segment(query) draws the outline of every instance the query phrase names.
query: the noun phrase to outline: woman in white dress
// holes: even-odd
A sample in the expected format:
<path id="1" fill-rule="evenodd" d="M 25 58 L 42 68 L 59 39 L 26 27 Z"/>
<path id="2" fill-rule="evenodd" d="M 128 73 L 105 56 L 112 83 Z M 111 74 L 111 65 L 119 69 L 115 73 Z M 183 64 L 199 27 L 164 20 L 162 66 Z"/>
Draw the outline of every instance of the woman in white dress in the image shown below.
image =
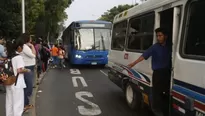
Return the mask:
<path id="1" fill-rule="evenodd" d="M 23 46 L 23 41 L 20 40 L 14 43 L 13 47 L 7 48 L 8 50 L 8 55 L 11 59 L 13 71 L 15 76 L 17 76 L 18 73 L 17 81 L 13 85 L 7 86 L 6 87 L 6 116 L 22 116 L 24 108 L 24 88 L 26 88 L 26 85 L 24 79 L 24 73 L 31 71 L 29 69 L 25 69 L 25 64 L 23 60 L 23 57 L 19 54 L 22 52 Z"/>

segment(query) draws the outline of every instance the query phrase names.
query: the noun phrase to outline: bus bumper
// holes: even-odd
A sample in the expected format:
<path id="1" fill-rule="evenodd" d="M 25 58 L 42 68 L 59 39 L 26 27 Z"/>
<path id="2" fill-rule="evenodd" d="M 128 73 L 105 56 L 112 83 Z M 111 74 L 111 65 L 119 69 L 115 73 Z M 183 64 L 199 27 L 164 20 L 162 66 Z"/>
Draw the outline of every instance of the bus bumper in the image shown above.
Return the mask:
<path id="1" fill-rule="evenodd" d="M 107 58 L 97 59 L 87 59 L 81 58 L 83 59 L 74 59 L 73 63 L 71 64 L 82 65 L 106 65 L 108 63 L 108 59 Z"/>

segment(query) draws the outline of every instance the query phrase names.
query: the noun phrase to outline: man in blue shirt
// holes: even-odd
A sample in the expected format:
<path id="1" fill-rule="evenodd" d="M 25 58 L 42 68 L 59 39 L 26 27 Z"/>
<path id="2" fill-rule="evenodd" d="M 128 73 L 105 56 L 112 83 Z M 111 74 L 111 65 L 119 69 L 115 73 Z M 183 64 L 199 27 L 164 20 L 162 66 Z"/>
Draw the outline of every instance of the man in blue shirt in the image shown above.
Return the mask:
<path id="1" fill-rule="evenodd" d="M 165 29 L 161 28 L 159 28 L 155 30 L 158 42 L 152 46 L 140 56 L 137 60 L 127 66 L 130 68 L 131 68 L 140 62 L 144 60 L 147 60 L 151 55 L 152 59 L 152 60 L 153 80 L 153 88 L 152 90 L 153 94 L 153 98 L 152 109 L 156 116 L 168 116 L 169 106 L 168 107 L 169 101 L 169 92 L 170 88 L 171 68 L 171 62 L 172 48 L 171 44 L 167 41 L 168 37 L 168 34 Z"/>

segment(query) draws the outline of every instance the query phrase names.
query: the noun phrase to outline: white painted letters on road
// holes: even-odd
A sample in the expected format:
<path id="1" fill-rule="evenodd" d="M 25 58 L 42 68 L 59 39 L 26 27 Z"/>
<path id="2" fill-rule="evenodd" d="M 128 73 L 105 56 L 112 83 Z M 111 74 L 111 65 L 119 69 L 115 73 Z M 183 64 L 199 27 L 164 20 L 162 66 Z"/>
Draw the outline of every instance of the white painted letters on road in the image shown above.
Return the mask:
<path id="1" fill-rule="evenodd" d="M 81 74 L 80 70 L 78 69 L 70 69 L 70 73 L 73 74 L 77 75 L 75 74 Z"/>
<path id="2" fill-rule="evenodd" d="M 99 107 L 99 106 L 84 98 L 83 99 L 83 95 L 85 97 L 89 97 L 89 98 L 93 97 L 92 93 L 84 91 L 80 91 L 82 92 L 77 92 L 75 93 L 75 97 L 79 100 L 88 105 L 92 107 L 90 108 L 84 108 L 86 107 L 82 105 L 78 106 L 78 111 L 81 115 L 88 116 L 93 116 L 100 115 L 102 113 Z M 80 76 L 74 76 L 73 78 L 72 76 L 72 81 L 73 85 L 75 88 L 79 87 L 79 83 L 80 81 L 83 87 L 88 87 L 88 86 L 84 78 Z M 81 73 L 79 69 L 70 69 L 70 73 L 74 75 L 80 75 Z"/>
<path id="3" fill-rule="evenodd" d="M 78 106 L 79 113 L 82 115 L 91 116 L 97 115 L 101 114 L 101 110 L 100 110 L 99 106 L 83 98 L 83 96 L 92 97 L 93 97 L 92 93 L 88 92 L 78 92 L 75 94 L 76 98 L 89 105 L 93 107 L 91 108 L 86 108 L 83 106 Z"/>
<path id="4" fill-rule="evenodd" d="M 83 87 L 87 87 L 88 86 L 83 77 L 77 76 L 73 77 L 72 78 L 73 86 L 76 87 L 78 87 L 77 79 L 80 80 L 81 84 L 82 82 Z"/>

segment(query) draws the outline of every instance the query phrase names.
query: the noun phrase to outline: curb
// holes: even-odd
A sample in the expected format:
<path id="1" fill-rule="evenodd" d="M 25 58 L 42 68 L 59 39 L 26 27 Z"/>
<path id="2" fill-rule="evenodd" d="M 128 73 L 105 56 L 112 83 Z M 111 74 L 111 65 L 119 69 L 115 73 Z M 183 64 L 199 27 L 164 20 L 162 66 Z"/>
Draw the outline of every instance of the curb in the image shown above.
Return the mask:
<path id="1" fill-rule="evenodd" d="M 32 97 L 31 98 L 32 104 L 35 106 L 31 109 L 33 110 L 31 110 L 27 113 L 26 113 L 22 116 L 36 116 L 36 99 L 38 91 L 38 89 L 44 78 L 46 74 L 49 70 L 49 68 L 47 71 L 42 74 L 41 74 L 39 78 L 37 78 L 36 82 L 38 82 L 39 84 L 36 83 L 35 86 L 36 84 L 36 88 L 34 88 Z"/>
<path id="2" fill-rule="evenodd" d="M 36 82 L 40 83 L 36 86 L 33 98 L 32 97 L 32 101 L 34 105 L 33 111 L 32 109 L 31 114 L 30 116 L 36 116 L 36 99 L 38 91 L 38 89 L 43 80 L 43 79 L 45 76 L 47 72 L 46 72 L 41 75 L 40 76 L 38 81 Z"/>

